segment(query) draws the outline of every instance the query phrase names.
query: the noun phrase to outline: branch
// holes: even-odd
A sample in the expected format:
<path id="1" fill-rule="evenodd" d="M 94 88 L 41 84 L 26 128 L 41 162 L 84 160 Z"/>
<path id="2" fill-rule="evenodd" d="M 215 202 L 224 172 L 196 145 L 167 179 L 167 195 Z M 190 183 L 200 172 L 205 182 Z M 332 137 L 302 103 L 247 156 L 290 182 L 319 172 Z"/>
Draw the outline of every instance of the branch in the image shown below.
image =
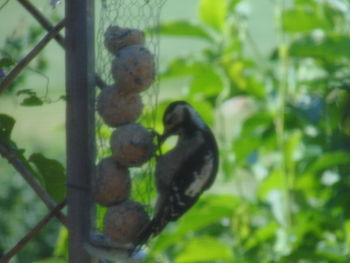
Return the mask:
<path id="1" fill-rule="evenodd" d="M 53 26 L 42 14 L 34 5 L 27 0 L 18 0 L 27 11 L 32 14 L 34 18 L 36 18 L 39 23 L 48 31 L 50 31 L 54 28 Z M 101 89 L 105 88 L 107 85 L 97 73 L 95 73 L 95 78 L 96 86 L 100 88 Z M 65 48 L 65 40 L 63 36 L 58 33 L 54 38 L 61 46 L 61 47 Z"/>
<path id="2" fill-rule="evenodd" d="M 0 139 L 0 155 L 8 161 L 26 181 L 43 201 L 50 210 L 55 208 L 57 204 L 55 202 L 47 193 L 38 183 L 32 173 L 18 156 L 15 150 L 11 149 L 11 147 L 2 141 Z M 60 212 L 57 213 L 57 217 L 66 227 L 68 224 L 67 217 Z"/>
<path id="3" fill-rule="evenodd" d="M 40 11 L 30 2 L 27 0 L 18 0 L 27 11 L 40 23 L 40 25 L 48 31 L 50 31 L 54 29 L 54 27 L 46 17 L 44 17 Z M 65 41 L 63 36 L 58 33 L 54 36 L 54 37 L 57 42 L 64 48 L 65 45 L 64 42 Z"/>
<path id="4" fill-rule="evenodd" d="M 23 69 L 23 68 L 27 66 L 36 55 L 48 44 L 51 39 L 57 35 L 59 31 L 63 28 L 65 24 L 65 20 L 64 19 L 54 27 L 53 30 L 46 34 L 42 40 L 27 54 L 27 56 L 22 59 L 12 70 L 0 84 L 0 93 L 12 82 Z"/>
<path id="5" fill-rule="evenodd" d="M 0 6 L 0 10 L 4 8 L 9 2 L 9 0 L 7 0 L 1 5 Z"/>
<path id="6" fill-rule="evenodd" d="M 25 246 L 27 242 L 31 240 L 55 215 L 57 215 L 60 210 L 66 205 L 67 201 L 66 199 L 59 204 L 48 214 L 29 232 L 6 254 L 0 259 L 0 263 L 6 263 L 20 250 Z"/>

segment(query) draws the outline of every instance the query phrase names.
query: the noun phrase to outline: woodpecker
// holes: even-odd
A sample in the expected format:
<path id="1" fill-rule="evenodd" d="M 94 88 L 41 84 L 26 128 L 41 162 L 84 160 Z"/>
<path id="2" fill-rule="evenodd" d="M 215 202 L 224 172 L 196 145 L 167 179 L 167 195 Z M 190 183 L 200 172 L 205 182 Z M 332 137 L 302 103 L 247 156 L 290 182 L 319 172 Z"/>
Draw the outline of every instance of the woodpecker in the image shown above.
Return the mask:
<path id="1" fill-rule="evenodd" d="M 154 216 L 148 225 L 141 231 L 135 244 L 138 247 L 142 246 L 151 236 L 155 236 L 160 233 L 167 224 L 178 219 L 194 205 L 204 191 L 208 189 L 213 183 L 217 175 L 219 157 L 217 144 L 212 132 L 192 106 L 184 101 L 175 101 L 169 105 L 165 111 L 163 118 L 164 131 L 159 140 L 161 145 L 170 135 L 178 135 L 178 140 L 174 148 L 168 152 L 157 157 L 157 161 L 155 175 L 156 186 L 158 193 Z"/>

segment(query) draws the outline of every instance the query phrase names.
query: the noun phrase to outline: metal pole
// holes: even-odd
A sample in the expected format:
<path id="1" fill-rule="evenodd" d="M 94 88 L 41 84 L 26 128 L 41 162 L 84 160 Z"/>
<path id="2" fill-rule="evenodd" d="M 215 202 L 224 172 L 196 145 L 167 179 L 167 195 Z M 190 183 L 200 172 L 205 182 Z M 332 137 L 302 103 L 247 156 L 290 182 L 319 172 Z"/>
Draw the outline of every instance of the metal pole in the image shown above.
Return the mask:
<path id="1" fill-rule="evenodd" d="M 94 33 L 94 7 L 93 0 L 66 0 L 66 72 L 66 86 L 67 102 L 66 115 L 67 139 L 66 143 L 67 149 L 68 195 L 68 214 L 69 236 L 69 262 L 74 263 L 81 262 L 88 263 L 93 262 L 92 257 L 84 250 L 84 243 L 88 237 L 90 229 L 90 212 L 91 206 L 90 183 L 90 178 L 94 168 L 95 155 L 94 102 Z"/>

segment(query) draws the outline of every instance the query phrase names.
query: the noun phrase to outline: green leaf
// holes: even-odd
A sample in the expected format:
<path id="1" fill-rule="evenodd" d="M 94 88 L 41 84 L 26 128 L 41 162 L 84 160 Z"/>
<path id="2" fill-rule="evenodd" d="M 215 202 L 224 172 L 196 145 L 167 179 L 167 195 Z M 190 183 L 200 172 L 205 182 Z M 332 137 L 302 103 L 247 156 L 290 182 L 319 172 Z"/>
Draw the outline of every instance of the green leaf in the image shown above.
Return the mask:
<path id="1" fill-rule="evenodd" d="M 197 25 L 192 23 L 188 21 L 172 21 L 174 22 L 162 23 L 159 28 L 159 33 L 162 35 L 174 36 L 189 37 L 200 38 L 200 39 L 212 41 L 212 39 L 210 35 L 201 25 Z"/>
<path id="2" fill-rule="evenodd" d="M 350 116 L 345 116 L 343 119 L 341 127 L 342 131 L 347 135 L 350 136 Z"/>
<path id="3" fill-rule="evenodd" d="M 214 238 L 210 237 L 198 237 L 192 239 L 186 246 L 184 250 L 176 257 L 175 262 L 177 263 L 212 262 L 216 262 L 216 260 L 223 260 L 230 261 L 234 259 L 232 248 L 228 245 L 221 242 Z"/>
<path id="4" fill-rule="evenodd" d="M 348 219 L 347 219 L 344 224 L 345 235 L 346 243 L 347 246 L 350 246 L 350 220 Z"/>
<path id="5" fill-rule="evenodd" d="M 102 232 L 103 231 L 104 217 L 107 211 L 107 208 L 99 205 L 96 205 L 96 228 L 100 231 Z"/>
<path id="6" fill-rule="evenodd" d="M 190 95 L 197 96 L 214 96 L 223 91 L 224 85 L 223 81 L 220 76 L 215 70 L 215 67 L 212 65 L 204 63 L 198 63 L 194 65 L 193 72 L 193 78 L 190 84 Z"/>
<path id="7" fill-rule="evenodd" d="M 39 106 L 43 105 L 44 102 L 41 99 L 34 95 L 30 96 L 24 99 L 21 103 L 22 106 Z"/>
<path id="8" fill-rule="evenodd" d="M 228 5 L 227 0 L 201 0 L 199 6 L 199 12 L 200 20 L 204 23 L 218 31 L 221 31 L 224 27 L 228 9 Z"/>
<path id="9" fill-rule="evenodd" d="M 202 199 L 198 205 L 194 207 L 192 211 L 187 213 L 185 219 L 181 220 L 177 230 L 180 233 L 185 234 L 190 231 L 194 231 L 202 228 L 215 222 L 217 222 L 221 219 L 225 217 L 231 217 L 233 211 L 233 207 L 239 202 L 231 196 L 227 195 L 210 195 Z"/>
<path id="10" fill-rule="evenodd" d="M 271 171 L 269 174 L 263 181 L 259 188 L 259 195 L 261 198 L 265 198 L 272 190 L 279 189 L 283 189 L 284 185 L 284 183 L 281 175 L 281 171 L 279 170 L 273 170 L 275 171 Z"/>
<path id="11" fill-rule="evenodd" d="M 349 58 L 350 56 L 350 48 L 349 50 L 350 42 L 350 38 L 347 36 L 336 35 L 334 36 L 327 36 L 326 38 L 320 39 L 319 38 L 309 35 L 292 43 L 290 50 L 290 55 L 297 57 L 312 57 L 323 60 L 332 61 L 340 59 Z"/>
<path id="12" fill-rule="evenodd" d="M 56 245 L 54 251 L 54 256 L 59 257 L 64 257 L 67 255 L 68 241 L 68 231 L 65 227 L 61 227 L 57 238 Z"/>
<path id="13" fill-rule="evenodd" d="M 17 96 L 24 95 L 25 97 L 23 101 L 21 103 L 22 106 L 40 106 L 44 103 L 42 99 L 40 99 L 32 89 L 21 89 L 23 90 L 19 90 L 16 94 Z"/>
<path id="14" fill-rule="evenodd" d="M 229 12 L 235 12 L 235 9 L 237 6 L 242 0 L 229 0 L 229 4 L 228 8 Z"/>
<path id="15" fill-rule="evenodd" d="M 14 61 L 10 58 L 1 58 L 0 61 L 0 68 L 9 67 L 13 65 L 14 65 Z"/>
<path id="16" fill-rule="evenodd" d="M 346 262 L 348 261 L 346 255 L 342 255 L 343 251 L 343 247 L 341 245 L 333 244 L 327 244 L 324 240 L 322 243 L 321 241 L 317 247 L 317 249 L 316 253 L 321 256 L 329 262 L 340 262 L 338 263 Z"/>
<path id="17" fill-rule="evenodd" d="M 250 236 L 247 241 L 245 245 L 246 250 L 247 249 L 251 249 L 265 243 L 266 244 L 268 240 L 270 240 L 274 239 L 277 230 L 279 226 L 278 225 L 275 221 L 271 221 L 271 222 L 264 226 L 256 230 L 253 235 Z"/>
<path id="18" fill-rule="evenodd" d="M 170 62 L 167 67 L 165 71 L 159 76 L 162 80 L 164 79 L 180 77 L 187 76 L 193 73 L 194 67 L 194 62 L 184 58 L 177 58 Z"/>
<path id="19" fill-rule="evenodd" d="M 250 73 L 253 68 L 251 61 L 245 60 L 238 60 L 236 61 L 225 62 L 225 66 L 227 74 L 231 81 L 233 85 L 231 85 L 232 95 L 236 95 L 237 93 L 241 93 L 242 91 L 246 93 L 251 94 L 257 97 L 262 98 L 264 97 L 266 92 L 264 85 L 256 80 L 254 76 Z"/>
<path id="20" fill-rule="evenodd" d="M 237 162 L 243 162 L 247 160 L 248 156 L 257 150 L 259 146 L 262 142 L 262 138 L 258 136 L 246 136 L 242 134 L 239 139 L 235 141 L 232 145 L 233 145 L 232 149 L 235 153 L 236 159 L 237 157 Z"/>
<path id="21" fill-rule="evenodd" d="M 44 259 L 37 261 L 34 262 L 36 263 L 66 263 L 67 261 L 66 259 L 51 257 L 49 258 Z"/>
<path id="22" fill-rule="evenodd" d="M 5 114 L 0 114 L 0 139 L 5 141 L 6 142 L 10 141 L 12 131 L 15 124 L 15 120 L 12 117 Z"/>
<path id="23" fill-rule="evenodd" d="M 255 136 L 261 136 L 264 131 L 265 130 L 272 125 L 273 121 L 273 116 L 270 112 L 266 112 L 266 111 L 261 110 L 256 113 L 247 119 L 244 123 L 243 132 L 242 130 L 242 135 L 252 134 Z"/>
<path id="24" fill-rule="evenodd" d="M 30 96 L 35 95 L 37 94 L 31 89 L 23 89 L 18 91 L 17 91 L 16 95 L 18 96 L 20 95 L 24 95 L 22 94 Z"/>
<path id="25" fill-rule="evenodd" d="M 65 95 L 61 95 L 59 98 L 59 100 L 67 101 L 67 96 Z"/>
<path id="26" fill-rule="evenodd" d="M 313 163 L 311 165 L 307 170 L 307 173 L 315 173 L 320 172 L 326 169 L 331 168 L 338 165 L 348 165 L 350 162 L 350 154 L 346 152 L 340 151 L 335 152 L 325 153 L 321 156 Z"/>
<path id="27" fill-rule="evenodd" d="M 288 136 L 288 137 L 285 144 L 284 152 L 286 165 L 288 169 L 288 170 L 293 171 L 296 163 L 295 157 L 295 153 L 302 137 L 302 135 L 300 131 L 295 131 L 295 132 Z"/>
<path id="28" fill-rule="evenodd" d="M 218 222 L 224 218 L 231 218 L 233 213 L 233 209 L 239 205 L 239 200 L 231 196 L 227 195 L 208 195 L 202 197 L 197 204 L 186 213 L 178 222 L 175 232 L 166 232 L 159 236 L 156 241 L 153 247 L 153 251 L 163 251 L 169 247 L 177 243 L 177 242 L 181 242 L 188 233 L 192 233 L 200 230 L 210 225 Z"/>
<path id="29" fill-rule="evenodd" d="M 315 15 L 315 10 L 293 9 L 295 10 L 289 10 L 283 13 L 283 22 L 284 28 L 287 32 L 294 33 L 303 33 L 308 32 L 315 29 L 328 29 L 331 27 L 330 26 L 325 19 L 320 18 L 316 13 Z"/>
<path id="30" fill-rule="evenodd" d="M 56 160 L 47 158 L 40 153 L 34 153 L 29 157 L 29 161 L 33 163 L 44 180 L 45 187 L 49 194 L 53 197 L 55 201 L 59 202 L 63 200 L 65 196 L 66 190 L 65 184 L 66 178 L 65 170 L 62 164 Z"/>
<path id="31" fill-rule="evenodd" d="M 212 126 L 214 123 L 214 110 L 212 106 L 205 100 L 204 100 L 201 98 L 197 99 L 193 98 L 191 98 L 187 101 L 193 106 L 203 119 L 206 123 L 208 126 Z"/>
<path id="32" fill-rule="evenodd" d="M 184 77 L 190 77 L 190 94 L 189 94 L 192 98 L 203 99 L 203 97 L 217 96 L 224 88 L 224 83 L 221 76 L 217 72 L 214 66 L 207 63 L 200 61 L 191 61 L 187 59 L 180 58 L 173 60 L 165 71 L 161 76 L 161 79 L 166 79 Z"/>

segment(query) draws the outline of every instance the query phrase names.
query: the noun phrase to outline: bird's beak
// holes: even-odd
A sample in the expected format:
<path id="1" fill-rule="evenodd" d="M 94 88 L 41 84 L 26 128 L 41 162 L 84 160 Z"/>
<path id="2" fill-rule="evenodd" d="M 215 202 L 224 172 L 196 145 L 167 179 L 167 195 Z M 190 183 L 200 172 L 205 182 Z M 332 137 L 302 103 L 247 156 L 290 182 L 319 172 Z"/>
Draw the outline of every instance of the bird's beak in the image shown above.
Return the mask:
<path id="1" fill-rule="evenodd" d="M 159 143 L 160 145 L 164 143 L 164 141 L 172 134 L 167 130 L 165 130 L 162 135 L 159 136 Z"/>
<path id="2" fill-rule="evenodd" d="M 159 156 L 162 155 L 161 146 L 164 142 L 170 135 L 170 133 L 166 131 L 164 131 L 163 134 L 160 134 L 156 133 L 157 141 L 157 151 L 159 152 Z"/>

